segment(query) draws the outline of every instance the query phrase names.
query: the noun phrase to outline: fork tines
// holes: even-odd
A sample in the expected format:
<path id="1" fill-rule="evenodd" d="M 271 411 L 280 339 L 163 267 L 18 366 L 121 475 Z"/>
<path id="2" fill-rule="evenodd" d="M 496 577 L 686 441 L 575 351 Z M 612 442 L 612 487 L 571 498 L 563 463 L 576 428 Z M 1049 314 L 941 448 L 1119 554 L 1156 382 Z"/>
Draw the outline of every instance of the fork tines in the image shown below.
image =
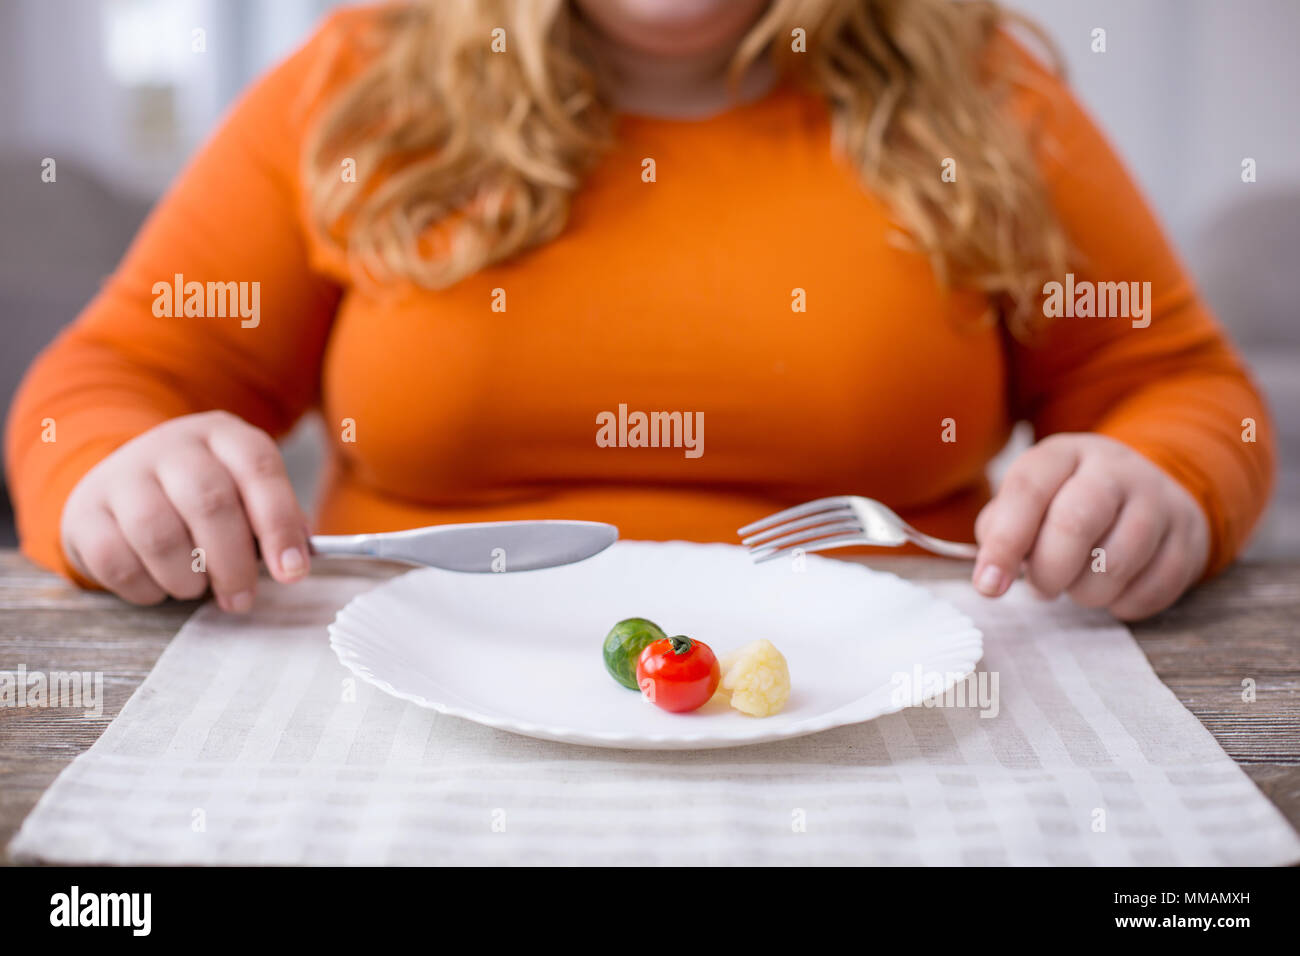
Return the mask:
<path id="1" fill-rule="evenodd" d="M 852 498 L 848 496 L 837 496 L 812 501 L 772 514 L 739 529 L 743 545 L 749 548 L 756 562 L 763 562 L 799 549 L 806 551 L 818 551 L 861 542 L 864 528 L 851 506 Z"/>

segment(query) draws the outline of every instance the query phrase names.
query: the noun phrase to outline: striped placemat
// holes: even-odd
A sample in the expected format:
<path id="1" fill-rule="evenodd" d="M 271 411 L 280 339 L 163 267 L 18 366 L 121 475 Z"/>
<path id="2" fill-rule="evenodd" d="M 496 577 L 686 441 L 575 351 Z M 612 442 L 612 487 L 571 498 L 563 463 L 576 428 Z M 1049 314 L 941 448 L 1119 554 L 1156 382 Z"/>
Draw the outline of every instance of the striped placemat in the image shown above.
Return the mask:
<path id="1" fill-rule="evenodd" d="M 1300 862 L 1300 841 L 1288 823 L 1154 674 L 1129 632 L 1100 613 L 1039 601 L 1019 589 L 998 603 L 980 599 L 961 583 L 928 585 L 972 617 L 985 633 L 984 688 L 996 688 L 995 706 L 918 707 L 876 721 L 794 740 L 726 750 L 660 753 L 590 749 L 515 736 L 406 704 L 353 679 L 328 648 L 325 628 L 341 604 L 378 582 L 370 578 L 318 578 L 289 587 L 266 584 L 253 615 L 240 623 L 205 605 L 189 620 L 103 737 L 59 776 L 27 819 L 9 849 L 18 859 L 97 863 L 516 864 L 969 864 L 1266 865 Z"/>

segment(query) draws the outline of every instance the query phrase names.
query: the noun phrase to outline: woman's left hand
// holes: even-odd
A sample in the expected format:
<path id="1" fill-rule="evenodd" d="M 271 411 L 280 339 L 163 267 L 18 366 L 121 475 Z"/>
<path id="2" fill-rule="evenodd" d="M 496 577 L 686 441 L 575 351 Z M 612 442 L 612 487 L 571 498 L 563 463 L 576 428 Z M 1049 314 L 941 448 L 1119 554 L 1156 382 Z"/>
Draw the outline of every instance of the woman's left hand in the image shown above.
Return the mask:
<path id="1" fill-rule="evenodd" d="M 1058 434 L 1040 441 L 1013 462 L 995 496 L 978 515 L 975 528 L 979 551 L 972 578 L 977 590 L 990 597 L 1006 592 L 1023 563 L 1026 580 L 1045 597 L 1054 598 L 1065 591 L 1080 606 L 1107 608 L 1115 617 L 1129 621 L 1147 617 L 1169 606 L 1204 573 L 1209 551 L 1209 525 L 1201 508 L 1186 489 L 1155 464 L 1122 443 L 1098 434 Z"/>

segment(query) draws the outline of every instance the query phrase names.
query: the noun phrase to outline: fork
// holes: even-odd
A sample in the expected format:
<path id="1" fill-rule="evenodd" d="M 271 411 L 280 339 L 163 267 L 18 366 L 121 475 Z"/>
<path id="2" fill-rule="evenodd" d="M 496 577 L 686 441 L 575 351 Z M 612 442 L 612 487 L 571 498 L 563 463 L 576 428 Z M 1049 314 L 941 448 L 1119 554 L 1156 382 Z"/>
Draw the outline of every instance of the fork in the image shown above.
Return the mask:
<path id="1" fill-rule="evenodd" d="M 898 547 L 910 542 L 933 553 L 954 558 L 975 559 L 978 550 L 976 545 L 942 540 L 923 533 L 912 527 L 893 511 L 878 501 L 858 496 L 838 496 L 814 500 L 770 515 L 741 528 L 737 532 L 757 564 L 800 550 L 812 552 L 852 546 L 873 546 Z"/>

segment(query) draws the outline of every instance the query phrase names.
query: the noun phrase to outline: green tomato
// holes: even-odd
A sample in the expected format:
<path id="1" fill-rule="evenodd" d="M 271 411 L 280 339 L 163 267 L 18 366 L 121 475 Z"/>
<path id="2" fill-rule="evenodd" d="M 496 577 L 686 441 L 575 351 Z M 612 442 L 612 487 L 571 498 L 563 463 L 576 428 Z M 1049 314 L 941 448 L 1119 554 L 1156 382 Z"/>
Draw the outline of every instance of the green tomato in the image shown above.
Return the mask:
<path id="1" fill-rule="evenodd" d="M 642 618 L 631 618 L 621 621 L 612 628 L 604 640 L 603 655 L 605 666 L 612 677 L 623 686 L 633 690 L 639 690 L 636 679 L 636 665 L 642 650 L 653 642 L 667 638 L 665 632 L 652 622 Z"/>

